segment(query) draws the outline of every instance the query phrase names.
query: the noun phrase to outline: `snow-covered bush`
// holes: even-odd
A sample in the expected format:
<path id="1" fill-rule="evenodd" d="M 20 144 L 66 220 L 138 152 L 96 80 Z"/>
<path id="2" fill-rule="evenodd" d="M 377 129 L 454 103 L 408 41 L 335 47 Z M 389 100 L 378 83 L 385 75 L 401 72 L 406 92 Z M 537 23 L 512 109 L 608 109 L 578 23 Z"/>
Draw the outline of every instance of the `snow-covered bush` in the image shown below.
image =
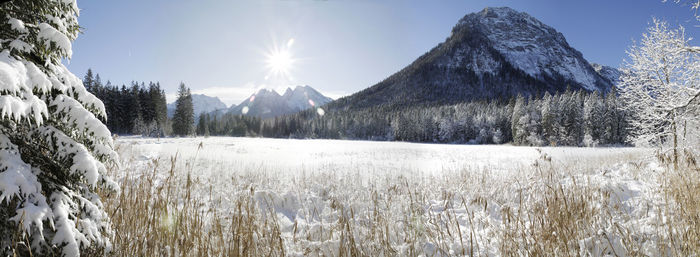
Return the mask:
<path id="1" fill-rule="evenodd" d="M 106 117 L 103 103 L 85 89 L 80 79 L 70 72 L 60 61 L 64 58 L 70 58 L 72 54 L 71 43 L 79 33 L 77 18 L 79 11 L 75 0 L 28 0 L 0 2 L 0 251 L 2 255 L 18 254 L 27 256 L 30 251 L 35 254 L 78 256 L 83 249 L 93 248 L 109 249 L 110 223 L 95 189 L 101 188 L 111 190 L 118 188 L 104 173 L 107 165 L 117 165 L 117 158 L 110 132 L 97 117 Z"/>

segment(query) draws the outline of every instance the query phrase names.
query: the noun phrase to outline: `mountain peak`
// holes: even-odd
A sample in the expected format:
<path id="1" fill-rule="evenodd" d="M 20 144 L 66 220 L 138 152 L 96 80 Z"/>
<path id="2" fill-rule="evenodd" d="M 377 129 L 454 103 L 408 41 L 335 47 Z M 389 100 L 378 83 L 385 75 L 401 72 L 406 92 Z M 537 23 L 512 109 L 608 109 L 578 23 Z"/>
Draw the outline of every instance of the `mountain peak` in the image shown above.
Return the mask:
<path id="1" fill-rule="evenodd" d="M 333 108 L 359 108 L 377 105 L 408 105 L 426 103 L 453 103 L 479 99 L 505 98 L 521 94 L 527 95 L 549 92 L 563 91 L 569 86 L 574 89 L 607 91 L 610 87 L 610 81 L 596 72 L 580 52 L 570 46 L 562 34 L 528 14 L 508 7 L 488 7 L 479 12 L 467 14 L 453 27 L 451 35 L 443 42 L 420 57 L 411 64 L 378 84 L 338 101 Z"/>
<path id="2" fill-rule="evenodd" d="M 260 95 L 273 95 L 280 96 L 274 89 L 262 88 L 263 89 L 259 89 L 254 95 L 256 95 L 256 97 Z"/>
<path id="3" fill-rule="evenodd" d="M 263 118 L 273 117 L 286 114 L 290 114 L 310 108 L 321 106 L 333 100 L 326 97 L 308 85 L 303 86 L 295 86 L 294 88 L 288 87 L 285 91 L 283 95 L 279 95 L 275 90 L 269 89 L 261 89 L 255 94 L 245 100 L 235 107 L 228 110 L 232 113 L 242 113 L 244 108 L 247 107 L 246 115 L 257 116 Z"/>
<path id="4" fill-rule="evenodd" d="M 509 7 L 508 7 L 502 6 L 504 7 L 486 7 L 479 12 L 478 14 L 484 16 L 484 17 L 495 18 L 508 15 L 517 14 L 527 14 L 525 13 L 519 12 Z"/>
<path id="5" fill-rule="evenodd" d="M 192 94 L 193 109 L 195 117 L 195 119 L 198 118 L 201 113 L 207 113 L 218 110 L 227 109 L 226 104 L 221 101 L 218 97 L 213 97 L 202 94 Z M 176 105 L 176 101 L 167 105 L 168 116 L 171 117 L 174 113 Z"/>

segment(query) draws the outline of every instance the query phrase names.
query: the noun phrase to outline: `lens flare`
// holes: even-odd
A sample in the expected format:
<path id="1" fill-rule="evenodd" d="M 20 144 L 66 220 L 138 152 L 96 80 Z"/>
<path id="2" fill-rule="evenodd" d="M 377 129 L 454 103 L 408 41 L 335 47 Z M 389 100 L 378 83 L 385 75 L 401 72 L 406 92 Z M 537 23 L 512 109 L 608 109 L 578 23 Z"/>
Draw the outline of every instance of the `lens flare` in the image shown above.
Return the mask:
<path id="1" fill-rule="evenodd" d="M 244 115 L 248 113 L 249 109 L 249 108 L 250 107 L 246 106 L 242 108 L 242 114 L 244 114 Z"/>

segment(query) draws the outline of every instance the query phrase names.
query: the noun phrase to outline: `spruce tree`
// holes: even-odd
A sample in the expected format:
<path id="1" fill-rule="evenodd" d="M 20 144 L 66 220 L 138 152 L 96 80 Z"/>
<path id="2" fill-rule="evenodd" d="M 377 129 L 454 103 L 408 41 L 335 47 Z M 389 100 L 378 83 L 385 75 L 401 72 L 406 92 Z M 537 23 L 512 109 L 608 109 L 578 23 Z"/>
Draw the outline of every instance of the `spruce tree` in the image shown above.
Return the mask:
<path id="1" fill-rule="evenodd" d="M 181 83 L 178 92 L 178 98 L 176 102 L 176 108 L 175 112 L 173 116 L 173 125 L 172 123 L 173 134 L 179 136 L 188 136 L 193 134 L 194 130 L 194 113 L 192 100 L 191 96 L 190 89 L 186 87 L 184 83 Z"/>
<path id="2" fill-rule="evenodd" d="M 80 32 L 77 17 L 79 10 L 75 1 L 34 0 L 30 1 L 3 1 L 0 8 L 0 70 L 4 75 L 0 77 L 0 106 L 4 106 L 0 116 L 0 255 L 15 255 L 78 256 L 83 249 L 94 247 L 109 249 L 110 223 L 95 188 L 117 188 L 105 174 L 107 166 L 116 164 L 118 160 L 109 129 L 96 117 L 106 117 L 104 104 L 86 89 L 79 78 L 73 74 L 62 64 L 61 60 L 72 56 L 72 42 Z M 27 242 L 31 244 L 22 246 L 16 242 Z"/>
<path id="3" fill-rule="evenodd" d="M 201 113 L 199 116 L 197 126 L 197 135 L 204 136 L 207 127 L 207 123 L 205 117 L 205 113 Z"/>
<path id="4" fill-rule="evenodd" d="M 513 140 L 514 144 L 524 144 L 528 135 L 525 125 L 523 121 L 523 117 L 526 113 L 525 106 L 525 100 L 522 95 L 518 95 L 515 102 L 513 109 L 511 120 L 511 128 Z"/>
<path id="5" fill-rule="evenodd" d="M 94 77 L 92 70 L 89 68 L 83 80 L 83 84 L 84 86 L 88 91 L 89 92 L 94 93 L 93 89 Z"/>

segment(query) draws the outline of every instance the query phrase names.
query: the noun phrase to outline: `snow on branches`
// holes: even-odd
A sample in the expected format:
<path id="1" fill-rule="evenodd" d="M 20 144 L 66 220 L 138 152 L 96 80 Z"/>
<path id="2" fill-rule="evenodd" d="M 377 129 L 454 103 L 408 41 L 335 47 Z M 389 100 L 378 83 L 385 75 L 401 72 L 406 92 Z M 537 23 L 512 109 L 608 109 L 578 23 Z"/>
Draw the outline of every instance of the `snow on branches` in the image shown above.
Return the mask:
<path id="1" fill-rule="evenodd" d="M 625 64 L 624 72 L 621 78 L 620 89 L 621 97 L 626 103 L 626 108 L 632 116 L 629 122 L 632 128 L 631 133 L 637 145 L 653 145 L 672 144 L 675 150 L 678 145 L 686 142 L 685 137 L 694 137 L 694 133 L 687 134 L 686 129 L 697 128 L 697 112 L 692 110 L 690 105 L 697 104 L 696 98 L 700 95 L 700 55 L 687 50 L 692 48 L 689 44 L 690 39 L 685 38 L 683 26 L 676 29 L 670 29 L 667 23 L 654 19 L 653 23 L 643 35 L 639 45 L 635 44 L 628 51 L 629 59 Z"/>
<path id="2" fill-rule="evenodd" d="M 79 29 L 77 21 L 78 9 L 74 0 L 5 1 L 0 7 L 0 76 L 0 254 L 14 254 L 28 255 L 30 251 L 35 254 L 78 256 L 82 249 L 95 247 L 109 250 L 110 225 L 99 196 L 94 192 L 97 187 L 118 190 L 116 184 L 105 175 L 107 167 L 118 165 L 118 155 L 113 149 L 111 133 L 99 118 L 106 118 L 105 108 L 101 101 L 86 90 L 80 79 L 70 72 L 60 61 L 64 58 L 70 58 L 72 51 L 71 43 L 77 36 Z M 31 242 L 31 249 L 18 247 L 15 235 L 21 235 L 21 241 Z"/>

